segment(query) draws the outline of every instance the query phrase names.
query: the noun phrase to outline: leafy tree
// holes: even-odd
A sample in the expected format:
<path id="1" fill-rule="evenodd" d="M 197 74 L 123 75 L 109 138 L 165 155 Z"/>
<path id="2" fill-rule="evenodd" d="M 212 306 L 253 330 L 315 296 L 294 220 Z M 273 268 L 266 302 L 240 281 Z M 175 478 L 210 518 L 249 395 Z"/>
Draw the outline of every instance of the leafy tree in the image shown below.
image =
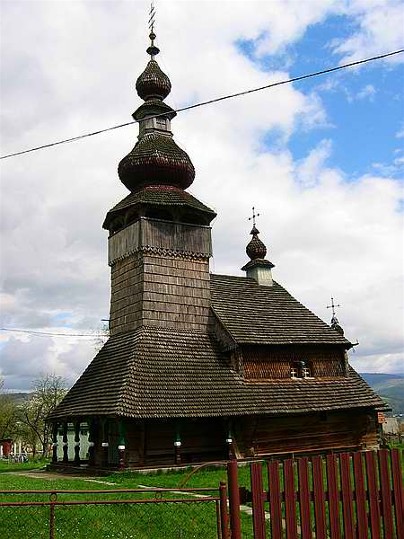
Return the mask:
<path id="1" fill-rule="evenodd" d="M 110 335 L 109 326 L 109 324 L 107 320 L 102 320 L 102 324 L 98 327 L 97 327 L 95 331 L 94 348 L 96 353 L 97 353 L 101 350 L 108 339 Z"/>
<path id="2" fill-rule="evenodd" d="M 18 416 L 17 413 L 17 407 L 14 399 L 3 390 L 4 384 L 4 380 L 0 380 L 0 439 L 8 438 L 12 438 L 15 436 L 17 429 Z"/>
<path id="3" fill-rule="evenodd" d="M 43 456 L 48 456 L 48 448 L 51 441 L 52 434 L 50 426 L 47 422 L 47 417 L 55 408 L 63 398 L 67 392 L 66 382 L 61 376 L 57 376 L 53 374 L 46 374 L 33 382 L 33 390 L 26 402 L 21 405 L 19 411 L 19 419 L 24 427 L 24 435 L 26 440 L 31 446 L 35 457 L 38 444 L 40 445 Z"/>

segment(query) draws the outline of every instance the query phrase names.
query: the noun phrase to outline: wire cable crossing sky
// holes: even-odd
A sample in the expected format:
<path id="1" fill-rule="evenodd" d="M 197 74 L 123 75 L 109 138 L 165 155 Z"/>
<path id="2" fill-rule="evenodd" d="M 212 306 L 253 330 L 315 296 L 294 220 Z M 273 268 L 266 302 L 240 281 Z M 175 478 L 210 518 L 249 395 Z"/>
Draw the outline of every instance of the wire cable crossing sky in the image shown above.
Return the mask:
<path id="1" fill-rule="evenodd" d="M 282 85 L 291 83 L 337 71 L 351 67 L 393 56 L 404 52 L 404 48 L 399 50 L 368 58 L 346 64 L 307 74 L 280 81 L 256 88 L 212 99 L 181 108 L 175 109 L 175 112 L 182 112 L 211 104 L 261 91 Z M 106 132 L 119 129 L 139 122 L 136 120 L 110 127 L 58 141 L 1 156 L 0 159 L 4 159 L 17 156 L 62 144 L 73 142 L 100 134 Z M 165 113 L 150 116 L 150 118 L 155 118 L 160 116 Z"/>

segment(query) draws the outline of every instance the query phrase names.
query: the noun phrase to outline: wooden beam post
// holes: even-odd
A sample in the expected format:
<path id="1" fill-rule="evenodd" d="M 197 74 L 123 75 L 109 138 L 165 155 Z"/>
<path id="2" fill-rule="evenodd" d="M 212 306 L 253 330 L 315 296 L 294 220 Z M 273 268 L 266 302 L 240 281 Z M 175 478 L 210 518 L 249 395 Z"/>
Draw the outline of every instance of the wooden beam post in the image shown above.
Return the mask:
<path id="1" fill-rule="evenodd" d="M 102 422 L 102 445 L 101 443 L 103 455 L 102 456 L 102 466 L 107 468 L 109 461 L 108 457 L 109 453 L 108 430 L 108 419 L 103 419 Z"/>
<path id="2" fill-rule="evenodd" d="M 63 463 L 68 463 L 68 438 L 67 434 L 68 430 L 68 424 L 65 420 L 63 423 L 63 439 L 62 437 L 63 443 Z"/>
<path id="3" fill-rule="evenodd" d="M 118 447 L 119 459 L 119 469 L 122 469 L 121 470 L 125 468 L 125 453 L 126 449 L 125 438 L 125 430 L 123 420 L 119 420 L 119 443 Z"/>
<path id="4" fill-rule="evenodd" d="M 58 431 L 58 424 L 56 421 L 52 426 L 53 430 L 53 434 L 52 455 L 52 461 L 53 463 L 57 463 L 58 458 L 57 457 L 57 449 L 58 443 L 57 445 Z"/>
<path id="5" fill-rule="evenodd" d="M 80 466 L 80 420 L 76 420 L 74 423 L 74 462 L 75 466 Z"/>
<path id="6" fill-rule="evenodd" d="M 88 418 L 87 422 L 88 424 L 88 462 L 89 466 L 94 466 L 95 464 L 95 441 L 94 443 L 95 435 L 95 422 L 93 418 Z"/>

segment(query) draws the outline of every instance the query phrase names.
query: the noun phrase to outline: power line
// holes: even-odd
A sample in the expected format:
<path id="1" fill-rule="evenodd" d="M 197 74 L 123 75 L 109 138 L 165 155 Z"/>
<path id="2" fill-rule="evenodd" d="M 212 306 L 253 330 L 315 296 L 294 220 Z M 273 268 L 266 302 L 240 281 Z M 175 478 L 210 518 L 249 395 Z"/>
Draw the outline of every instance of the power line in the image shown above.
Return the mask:
<path id="1" fill-rule="evenodd" d="M 259 87 L 232 94 L 230 94 L 174 110 L 176 113 L 185 111 L 211 104 L 261 91 L 267 89 L 283 85 L 326 74 L 351 67 L 357 66 L 369 62 L 393 56 L 404 52 L 404 49 L 394 51 L 338 66 L 280 81 Z M 38 146 L 28 149 L 8 154 L 0 157 L 0 159 L 4 159 L 17 156 L 28 153 L 62 144 L 73 142 L 78 140 L 121 128 L 137 123 L 139 121 L 132 121 L 77 136 Z M 160 113 L 149 118 L 155 118 L 163 115 L 166 113 Z"/>
<path id="2" fill-rule="evenodd" d="M 14 332 L 27 334 L 41 336 L 51 336 L 74 337 L 87 337 L 96 338 L 104 335 L 101 333 L 81 333 L 83 334 L 75 333 L 64 333 L 50 332 L 30 330 L 23 329 L 9 328 L 0 328 L 0 331 L 10 332 Z"/>

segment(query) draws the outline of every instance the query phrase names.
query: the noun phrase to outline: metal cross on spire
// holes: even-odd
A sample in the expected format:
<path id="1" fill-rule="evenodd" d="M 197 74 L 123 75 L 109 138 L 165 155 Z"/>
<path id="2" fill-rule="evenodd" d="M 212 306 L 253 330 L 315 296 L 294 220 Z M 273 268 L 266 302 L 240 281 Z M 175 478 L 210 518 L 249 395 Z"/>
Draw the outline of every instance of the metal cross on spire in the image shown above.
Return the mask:
<path id="1" fill-rule="evenodd" d="M 252 220 L 253 222 L 253 226 L 255 229 L 256 223 L 256 218 L 260 216 L 260 213 L 255 213 L 255 208 L 253 205 L 252 210 L 252 216 L 247 218 L 249 219 L 247 220 Z"/>
<path id="2" fill-rule="evenodd" d="M 334 299 L 335 298 L 331 297 L 331 305 L 327 306 L 327 308 L 332 308 L 332 318 L 334 319 L 336 316 L 335 308 L 341 307 L 341 305 L 340 304 L 336 304 L 334 303 Z"/>
<path id="3" fill-rule="evenodd" d="M 150 32 L 153 33 L 154 33 L 154 29 L 155 17 L 156 11 L 154 3 L 154 0 L 152 0 L 151 3 L 149 14 L 149 23 L 148 21 Z"/>

